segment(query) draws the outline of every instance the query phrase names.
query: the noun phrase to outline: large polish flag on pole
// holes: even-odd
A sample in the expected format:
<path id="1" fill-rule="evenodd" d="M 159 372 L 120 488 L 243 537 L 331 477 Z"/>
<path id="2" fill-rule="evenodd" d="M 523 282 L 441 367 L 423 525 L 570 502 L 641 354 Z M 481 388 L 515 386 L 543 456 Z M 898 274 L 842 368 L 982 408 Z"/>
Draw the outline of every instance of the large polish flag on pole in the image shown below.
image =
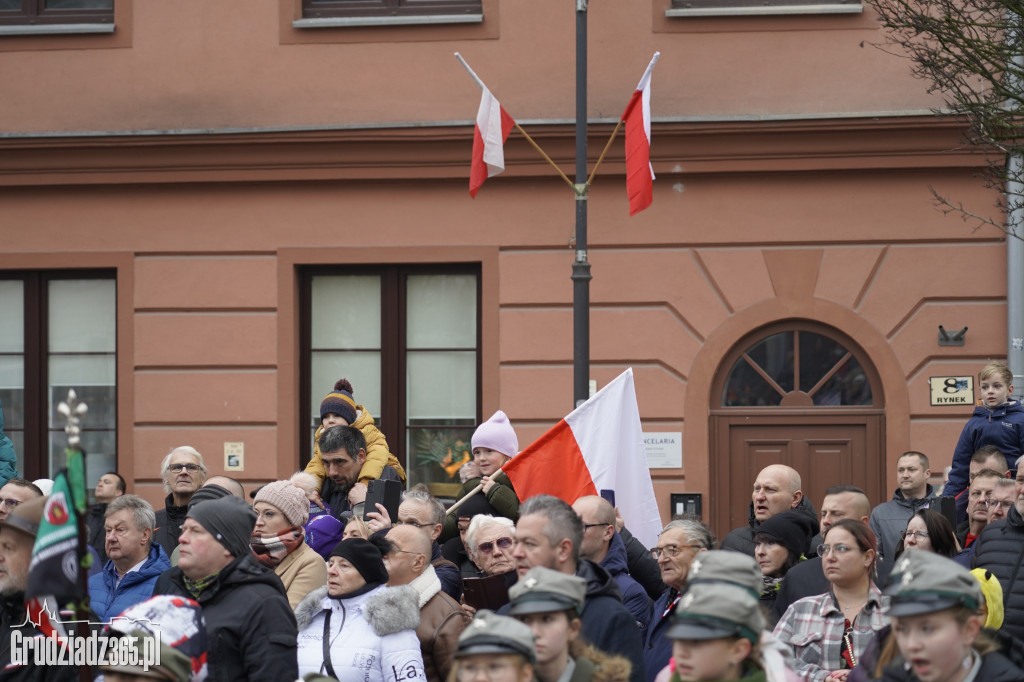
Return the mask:
<path id="1" fill-rule="evenodd" d="M 482 95 L 475 126 L 470 178 L 470 195 L 474 198 L 485 180 L 501 173 L 505 169 L 503 146 L 515 124 L 513 119 L 501 106 L 497 98 L 480 82 Z"/>
<path id="2" fill-rule="evenodd" d="M 656 52 L 643 75 L 621 118 L 625 123 L 625 147 L 627 192 L 631 216 L 650 206 L 653 199 L 653 182 L 655 175 L 650 160 L 651 126 L 650 99 L 650 82 L 652 69 L 660 56 L 660 52 Z"/>
<path id="3" fill-rule="evenodd" d="M 633 369 L 629 368 L 502 467 L 522 501 L 539 493 L 553 495 L 571 504 L 580 496 L 597 494 L 604 489 L 614 490 L 616 502 L 628 529 L 648 548 L 656 545 L 661 523 L 647 461 L 633 378 Z"/>

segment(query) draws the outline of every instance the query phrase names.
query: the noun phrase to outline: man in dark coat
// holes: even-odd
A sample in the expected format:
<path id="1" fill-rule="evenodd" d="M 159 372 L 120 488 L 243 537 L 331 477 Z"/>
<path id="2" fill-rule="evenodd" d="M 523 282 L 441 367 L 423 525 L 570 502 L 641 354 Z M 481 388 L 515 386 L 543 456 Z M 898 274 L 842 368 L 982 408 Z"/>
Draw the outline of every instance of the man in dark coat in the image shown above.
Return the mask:
<path id="1" fill-rule="evenodd" d="M 647 627 L 651 618 L 652 600 L 641 585 L 629 575 L 625 544 L 615 529 L 615 511 L 611 504 L 601 496 L 582 496 L 571 505 L 583 523 L 583 538 L 580 550 L 580 556 L 596 563 L 606 570 L 614 579 L 622 595 L 623 603 L 632 614 L 642 629 Z"/>
<path id="2" fill-rule="evenodd" d="M 634 617 L 622 604 L 620 591 L 609 573 L 593 562 L 581 558 L 579 553 L 583 534 L 583 525 L 579 517 L 567 503 L 552 496 L 539 495 L 526 500 L 519 510 L 519 518 L 516 524 L 516 542 L 512 554 L 520 578 L 534 566 L 542 566 L 586 579 L 587 589 L 581 618 L 583 638 L 602 651 L 627 658 L 632 664 L 631 682 L 643 682 L 646 678 L 641 650 L 642 638 Z"/>
<path id="3" fill-rule="evenodd" d="M 359 498 L 350 502 L 349 494 L 359 479 L 361 469 L 366 460 L 366 439 L 360 430 L 351 426 L 337 425 L 322 431 L 318 443 L 327 475 L 321 490 L 321 498 L 333 511 L 335 517 L 341 519 L 342 513 L 351 511 L 353 505 L 363 501 Z M 385 465 L 378 479 L 401 481 L 399 474 L 393 467 Z"/>
<path id="4" fill-rule="evenodd" d="M 1024 492 L 1024 479 L 1018 479 L 1018 504 L 1010 509 L 1005 519 L 995 521 L 984 528 L 975 542 L 973 568 L 985 568 L 999 579 L 1003 592 L 1004 619 L 1002 629 L 1018 639 L 1024 640 L 1024 562 L 1024 518 L 1021 513 L 1020 495 Z"/>
<path id="5" fill-rule="evenodd" d="M 0 667 L 2 679 L 11 681 L 50 680 L 64 682 L 72 682 L 80 678 L 77 666 L 63 665 L 35 665 L 34 650 L 28 649 L 28 660 L 19 665 L 12 665 L 12 635 L 17 630 L 24 640 L 42 635 L 39 631 L 26 617 L 25 596 L 32 553 L 46 501 L 44 497 L 37 497 L 14 507 L 0 523 L 0 632 L 5 637 L 4 646 L 0 647 Z"/>
<path id="6" fill-rule="evenodd" d="M 297 624 L 281 581 L 271 569 L 254 560 L 249 543 L 257 516 L 239 497 L 227 496 L 194 505 L 189 511 L 182 527 L 178 565 L 161 574 L 154 588 L 154 594 L 178 595 L 193 599 L 200 604 L 206 625 L 209 648 L 208 662 L 210 682 L 281 680 L 293 680 L 298 677 L 297 654 Z"/>
<path id="7" fill-rule="evenodd" d="M 761 522 L 774 515 L 790 509 L 796 509 L 807 513 L 817 521 L 817 514 L 813 506 L 803 494 L 800 474 L 790 466 L 775 464 L 764 468 L 755 479 L 749 509 L 748 524 L 732 530 L 722 540 L 721 549 L 743 552 L 753 558 L 755 544 L 753 539 Z"/>
<path id="8" fill-rule="evenodd" d="M 163 460 L 161 466 L 161 474 L 167 496 L 165 500 L 165 508 L 156 511 L 153 542 L 161 545 L 167 555 L 171 556 L 178 543 L 178 538 L 188 511 L 188 503 L 192 496 L 203 484 L 207 476 L 207 471 L 201 454 L 190 446 L 181 446 L 171 451 Z"/>
<path id="9" fill-rule="evenodd" d="M 98 553 L 101 565 L 105 564 L 108 558 L 105 552 L 105 535 L 104 531 L 105 517 L 108 503 L 126 493 L 126 484 L 123 478 L 115 472 L 108 472 L 99 477 L 94 491 L 95 503 L 89 509 L 86 517 L 87 541 Z"/>

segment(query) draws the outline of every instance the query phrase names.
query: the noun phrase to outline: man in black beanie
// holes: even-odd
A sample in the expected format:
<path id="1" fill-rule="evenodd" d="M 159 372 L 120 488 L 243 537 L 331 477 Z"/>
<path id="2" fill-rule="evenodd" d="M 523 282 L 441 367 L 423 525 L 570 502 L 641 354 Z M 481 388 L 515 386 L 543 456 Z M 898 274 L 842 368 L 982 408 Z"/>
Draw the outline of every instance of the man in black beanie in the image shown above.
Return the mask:
<path id="1" fill-rule="evenodd" d="M 179 565 L 161 574 L 154 588 L 154 594 L 178 595 L 194 599 L 201 605 L 210 644 L 208 663 L 210 682 L 236 682 L 244 680 L 292 680 L 298 678 L 296 661 L 297 627 L 283 585 L 274 572 L 253 559 L 249 544 L 256 518 L 255 513 L 240 498 L 228 496 L 198 503 L 189 509 L 179 538 L 180 548 Z"/>

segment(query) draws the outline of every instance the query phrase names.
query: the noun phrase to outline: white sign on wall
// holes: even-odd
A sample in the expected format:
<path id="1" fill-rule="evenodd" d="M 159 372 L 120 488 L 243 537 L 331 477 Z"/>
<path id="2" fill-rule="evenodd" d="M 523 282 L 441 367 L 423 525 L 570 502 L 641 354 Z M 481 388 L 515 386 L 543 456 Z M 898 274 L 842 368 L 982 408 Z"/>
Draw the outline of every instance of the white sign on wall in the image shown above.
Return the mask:
<path id="1" fill-rule="evenodd" d="M 967 376 L 965 377 L 930 377 L 929 381 L 930 389 L 930 402 L 931 406 L 946 405 L 975 405 L 973 386 L 973 377 Z"/>
<path id="2" fill-rule="evenodd" d="M 643 432 L 648 467 L 652 469 L 669 469 L 682 467 L 682 432 Z"/>

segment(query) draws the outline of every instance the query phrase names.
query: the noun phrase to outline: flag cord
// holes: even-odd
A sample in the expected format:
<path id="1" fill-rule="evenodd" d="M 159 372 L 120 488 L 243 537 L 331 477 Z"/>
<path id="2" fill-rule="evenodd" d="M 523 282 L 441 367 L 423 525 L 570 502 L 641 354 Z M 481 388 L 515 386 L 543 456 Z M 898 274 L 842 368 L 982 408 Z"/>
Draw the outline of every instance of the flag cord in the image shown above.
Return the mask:
<path id="1" fill-rule="evenodd" d="M 623 123 L 621 117 L 600 155 L 586 182 L 585 188 L 588 190 L 596 174 L 598 167 L 600 166 Z"/>

